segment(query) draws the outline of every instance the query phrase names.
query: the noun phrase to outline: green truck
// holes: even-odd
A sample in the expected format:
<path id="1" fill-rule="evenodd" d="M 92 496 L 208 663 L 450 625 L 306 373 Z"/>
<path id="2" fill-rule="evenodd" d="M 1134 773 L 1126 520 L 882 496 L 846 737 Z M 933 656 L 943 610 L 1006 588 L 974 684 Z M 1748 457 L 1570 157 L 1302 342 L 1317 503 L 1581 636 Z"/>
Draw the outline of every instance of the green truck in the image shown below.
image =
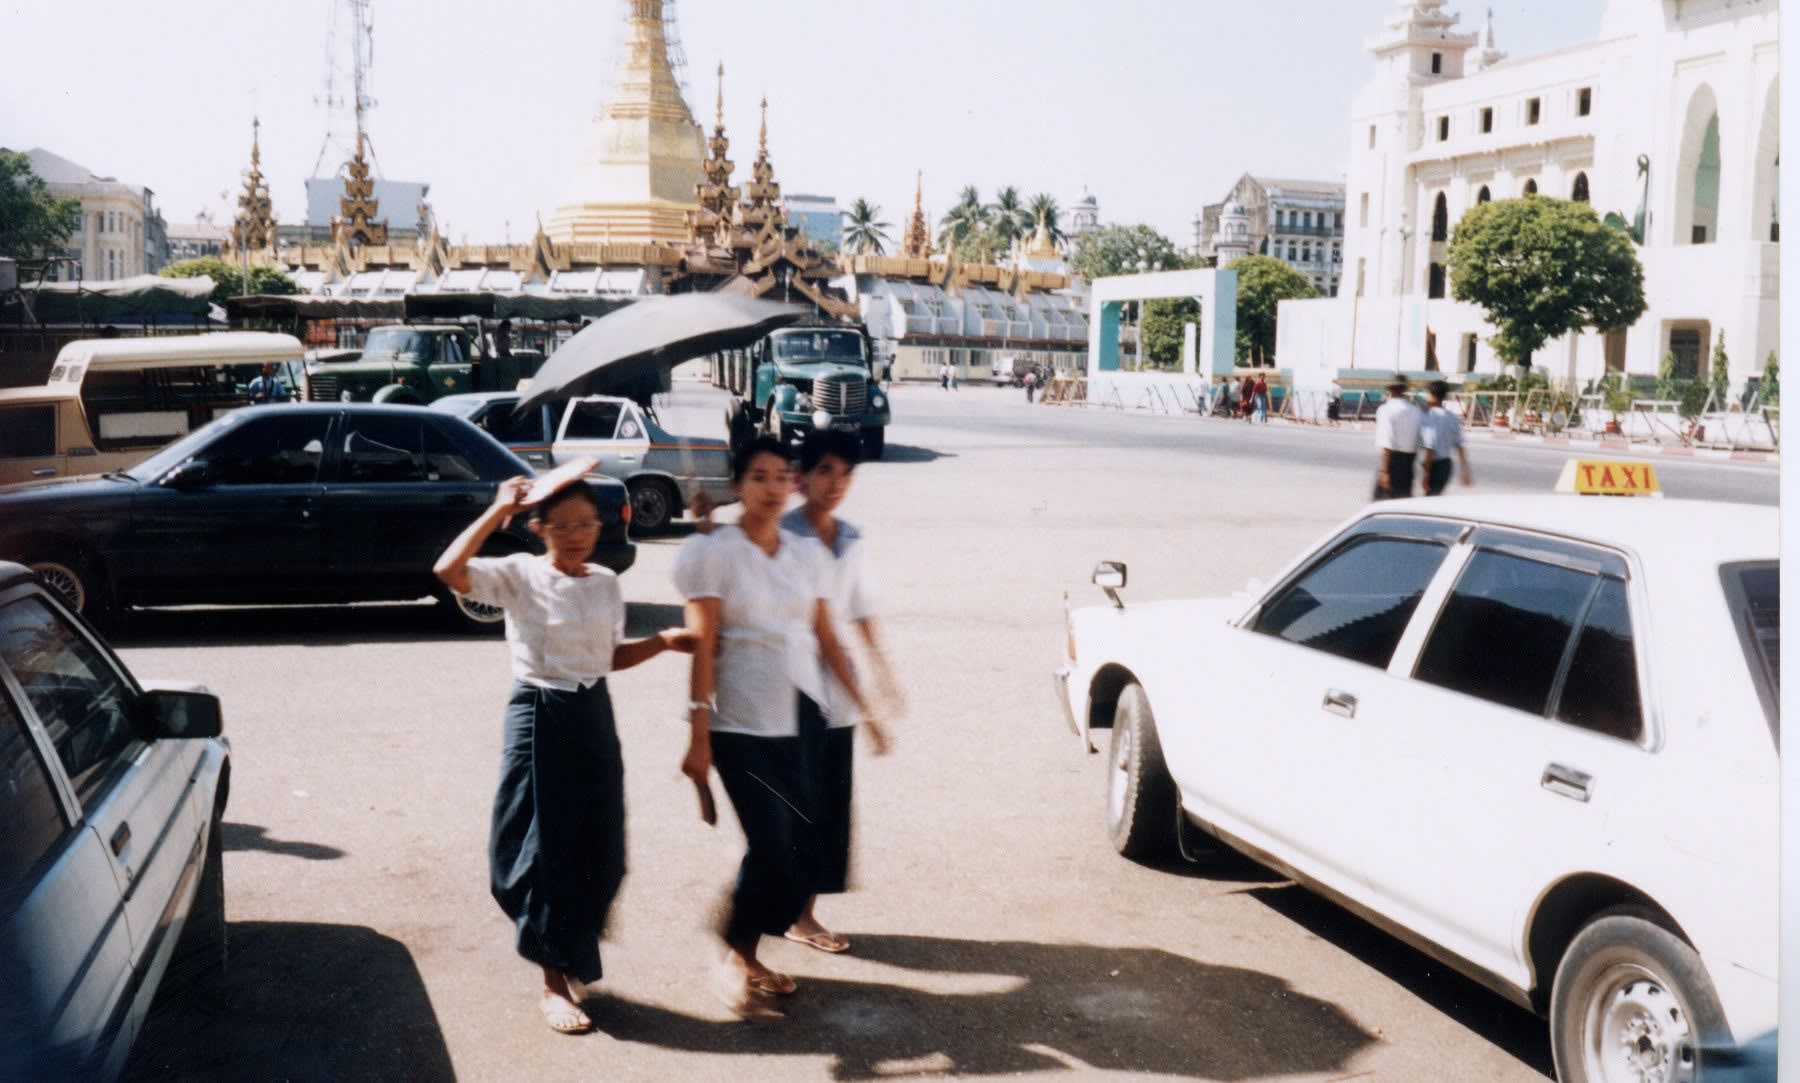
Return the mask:
<path id="1" fill-rule="evenodd" d="M 869 337 L 861 326 L 819 323 L 789 326 L 773 331 L 750 347 L 715 356 L 712 382 L 734 396 L 726 414 L 727 431 L 734 449 L 762 432 L 790 444 L 815 428 L 858 433 L 867 459 L 879 459 L 884 451 L 885 429 L 891 418 L 889 399 L 876 380 Z"/>
<path id="2" fill-rule="evenodd" d="M 533 376 L 544 360 L 541 352 L 514 349 L 501 356 L 490 348 L 477 326 L 464 324 L 405 324 L 371 328 L 359 354 L 348 351 L 322 351 L 306 365 L 307 398 L 312 401 L 366 401 L 423 405 L 443 396 L 478 391 L 508 391 L 516 389 L 520 380 Z"/>

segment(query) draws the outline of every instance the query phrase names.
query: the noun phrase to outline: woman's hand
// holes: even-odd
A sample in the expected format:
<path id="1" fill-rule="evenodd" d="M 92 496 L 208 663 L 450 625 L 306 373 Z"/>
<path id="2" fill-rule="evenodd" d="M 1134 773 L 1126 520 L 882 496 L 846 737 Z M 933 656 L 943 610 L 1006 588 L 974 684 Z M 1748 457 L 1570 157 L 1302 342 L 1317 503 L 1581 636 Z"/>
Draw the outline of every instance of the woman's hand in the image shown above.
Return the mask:
<path id="1" fill-rule="evenodd" d="M 524 510 L 524 500 L 533 483 L 532 479 L 522 476 L 518 476 L 499 483 L 490 511 L 506 520 L 510 520 L 515 515 Z"/>
<path id="2" fill-rule="evenodd" d="M 695 523 L 696 533 L 709 534 L 715 525 L 711 517 L 716 509 L 716 503 L 703 491 L 696 491 L 689 509 Z"/>
<path id="3" fill-rule="evenodd" d="M 681 765 L 681 772 L 698 785 L 705 785 L 712 766 L 712 757 L 709 734 L 703 730 L 698 730 L 691 738 L 689 747 Z"/>
<path id="4" fill-rule="evenodd" d="M 657 637 L 660 641 L 663 649 L 692 655 L 698 640 L 694 632 L 686 628 L 671 628 L 657 632 Z"/>
<path id="5" fill-rule="evenodd" d="M 873 716 L 866 716 L 861 723 L 869 741 L 871 754 L 878 757 L 885 756 L 891 752 L 892 742 L 885 726 L 879 719 Z"/>

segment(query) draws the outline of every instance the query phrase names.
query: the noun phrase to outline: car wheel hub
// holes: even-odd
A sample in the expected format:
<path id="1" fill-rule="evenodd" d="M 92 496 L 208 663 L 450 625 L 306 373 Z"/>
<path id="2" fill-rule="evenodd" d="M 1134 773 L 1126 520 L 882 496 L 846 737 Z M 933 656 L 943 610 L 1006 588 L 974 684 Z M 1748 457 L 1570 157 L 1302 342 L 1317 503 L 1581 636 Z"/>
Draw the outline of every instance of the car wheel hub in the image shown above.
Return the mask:
<path id="1" fill-rule="evenodd" d="M 487 605 L 460 595 L 455 595 L 456 603 L 462 613 L 471 620 L 486 624 L 496 623 L 504 619 L 504 608 Z"/>
<path id="2" fill-rule="evenodd" d="M 1598 987 L 1589 1016 L 1588 1034 L 1589 1078 L 1601 1083 L 1692 1083 L 1697 1067 L 1691 1026 L 1685 1007 L 1663 981 L 1637 967 L 1619 967 L 1610 972 Z"/>
<path id="3" fill-rule="evenodd" d="M 1115 726 L 1123 726 L 1116 733 L 1112 743 L 1113 751 L 1109 772 L 1108 805 L 1109 824 L 1116 825 L 1123 821 L 1126 806 L 1134 736 L 1130 727 L 1115 722 Z"/>
<path id="4" fill-rule="evenodd" d="M 641 523 L 661 523 L 667 514 L 667 501 L 662 491 L 654 486 L 644 486 L 637 489 L 632 496 L 634 519 Z"/>
<path id="5" fill-rule="evenodd" d="M 84 610 L 86 601 L 85 587 L 78 575 L 68 566 L 54 562 L 38 562 L 31 565 L 31 569 L 52 589 L 56 591 L 70 607 L 78 612 Z"/>

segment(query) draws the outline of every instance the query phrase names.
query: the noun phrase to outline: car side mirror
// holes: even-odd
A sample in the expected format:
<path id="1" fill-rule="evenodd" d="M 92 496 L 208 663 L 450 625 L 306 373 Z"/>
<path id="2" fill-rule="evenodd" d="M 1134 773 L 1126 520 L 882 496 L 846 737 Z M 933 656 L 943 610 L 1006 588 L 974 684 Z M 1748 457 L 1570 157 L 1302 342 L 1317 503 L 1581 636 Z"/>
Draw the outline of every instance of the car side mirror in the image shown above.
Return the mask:
<path id="1" fill-rule="evenodd" d="M 1092 582 L 1103 590 L 1117 608 L 1125 608 L 1116 591 L 1127 586 L 1128 577 L 1127 566 L 1123 562 L 1103 561 L 1098 564 L 1093 573 Z"/>
<path id="2" fill-rule="evenodd" d="M 162 480 L 161 484 L 165 487 L 182 491 L 198 488 L 211 483 L 212 475 L 209 461 L 202 459 L 190 459 L 174 467 Z"/>
<path id="3" fill-rule="evenodd" d="M 199 685 L 172 685 L 147 688 L 137 701 L 137 728 L 140 736 L 147 740 L 168 739 L 192 739 L 216 737 L 222 735 L 222 710 L 219 698 Z"/>

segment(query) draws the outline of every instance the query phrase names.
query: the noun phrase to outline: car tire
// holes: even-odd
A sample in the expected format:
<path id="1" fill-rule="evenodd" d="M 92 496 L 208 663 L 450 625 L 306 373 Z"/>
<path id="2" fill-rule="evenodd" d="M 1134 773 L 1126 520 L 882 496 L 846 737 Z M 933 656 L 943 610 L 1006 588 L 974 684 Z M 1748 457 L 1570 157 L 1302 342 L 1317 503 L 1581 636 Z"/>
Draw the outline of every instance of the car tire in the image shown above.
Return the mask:
<path id="1" fill-rule="evenodd" d="M 680 512 L 682 504 L 678 491 L 672 484 L 663 479 L 647 478 L 633 480 L 628 485 L 632 516 L 631 521 L 632 533 L 642 535 L 663 531 Z"/>
<path id="2" fill-rule="evenodd" d="M 497 635 L 504 631 L 504 609 L 480 604 L 446 589 L 438 592 L 440 610 L 446 623 L 455 631 L 470 635 Z"/>
<path id="3" fill-rule="evenodd" d="M 780 443 L 784 448 L 790 446 L 792 442 L 792 431 L 782 420 L 775 402 L 772 398 L 768 405 L 765 417 L 765 430 L 766 434 Z"/>
<path id="4" fill-rule="evenodd" d="M 79 552 L 62 552 L 40 549 L 26 554 L 20 563 L 34 572 L 72 609 L 98 628 L 109 627 L 113 617 L 111 594 L 103 572 L 97 562 Z"/>
<path id="5" fill-rule="evenodd" d="M 1701 1073 L 1701 1049 L 1729 1043 L 1729 1032 L 1717 995 L 1698 953 L 1678 936 L 1639 910 L 1614 910 L 1591 921 L 1575 937 L 1556 968 L 1549 1015 L 1555 1076 L 1562 1083 L 1617 1083 L 1653 1078 L 1678 1083 L 1695 1079 Z"/>
<path id="6" fill-rule="evenodd" d="M 375 403 L 417 405 L 424 405 L 425 401 L 418 391 L 408 385 L 400 384 L 389 384 L 377 390 L 370 400 Z"/>
<path id="7" fill-rule="evenodd" d="M 1134 861 L 1153 863 L 1167 860 L 1176 855 L 1177 791 L 1165 765 L 1148 700 L 1140 685 L 1133 683 L 1123 688 L 1116 707 L 1108 756 L 1107 820 L 1109 835 L 1116 852 Z"/>
<path id="8" fill-rule="evenodd" d="M 222 973 L 228 961 L 228 934 L 222 861 L 222 817 L 215 817 L 212 822 L 196 894 L 166 973 L 165 981 L 183 987 L 199 984 Z"/>
<path id="9" fill-rule="evenodd" d="M 865 461 L 876 461 L 882 458 L 885 448 L 885 429 L 881 427 L 864 428 L 861 433 L 862 449 L 862 456 Z"/>

